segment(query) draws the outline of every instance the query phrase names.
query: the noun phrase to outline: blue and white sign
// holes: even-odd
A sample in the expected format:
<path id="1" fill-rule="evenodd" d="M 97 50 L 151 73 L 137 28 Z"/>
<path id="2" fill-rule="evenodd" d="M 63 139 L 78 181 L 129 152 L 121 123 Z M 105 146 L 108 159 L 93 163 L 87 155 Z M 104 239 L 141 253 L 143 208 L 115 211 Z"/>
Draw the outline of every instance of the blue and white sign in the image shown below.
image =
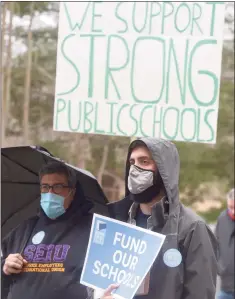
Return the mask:
<path id="1" fill-rule="evenodd" d="M 149 271 L 161 248 L 166 236 L 125 223 L 102 216 L 94 214 L 88 247 L 80 282 L 85 285 L 94 289 L 105 289 L 111 284 L 119 284 L 120 286 L 115 293 L 115 297 L 126 299 L 132 299 Z"/>

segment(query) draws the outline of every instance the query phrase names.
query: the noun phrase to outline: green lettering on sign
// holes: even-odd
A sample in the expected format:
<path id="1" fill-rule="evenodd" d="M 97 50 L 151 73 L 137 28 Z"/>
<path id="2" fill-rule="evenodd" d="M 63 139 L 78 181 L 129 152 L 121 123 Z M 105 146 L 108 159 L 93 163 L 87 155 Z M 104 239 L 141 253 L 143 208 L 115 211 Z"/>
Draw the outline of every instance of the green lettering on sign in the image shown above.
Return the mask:
<path id="1" fill-rule="evenodd" d="M 118 2 L 116 7 L 115 14 L 116 18 L 119 19 L 123 24 L 124 22 L 125 29 L 121 30 L 118 30 L 118 33 L 126 33 L 128 29 L 128 24 L 126 20 L 122 18 L 119 14 L 119 9 L 122 4 L 126 5 L 125 4 L 125 2 Z"/>
<path id="2" fill-rule="evenodd" d="M 181 120 L 180 131 L 182 136 L 185 142 L 186 141 L 192 141 L 194 140 L 197 133 L 197 114 L 195 110 L 196 109 L 191 108 L 187 108 L 183 110 L 181 114 Z M 193 133 L 191 137 L 185 137 L 184 130 L 184 129 L 188 129 L 187 123 L 188 122 L 184 121 L 184 117 L 185 113 L 192 113 L 192 118 L 194 119 L 194 123 L 192 128 L 194 129 Z"/>
<path id="3" fill-rule="evenodd" d="M 92 2 L 92 32 L 102 32 L 102 30 L 100 29 L 95 29 L 95 18 L 100 18 L 103 16 L 100 14 L 96 13 L 96 8 L 97 4 L 102 4 L 102 2 Z"/>
<path id="4" fill-rule="evenodd" d="M 58 98 L 56 102 L 56 106 L 55 115 L 56 113 L 55 120 L 55 128 L 57 131 L 58 127 L 58 121 L 59 113 L 60 113 L 64 111 L 66 107 L 66 103 L 64 99 L 60 98 Z"/>
<path id="5" fill-rule="evenodd" d="M 118 99 L 121 99 L 121 96 L 117 86 L 115 82 L 113 77 L 112 72 L 116 71 L 120 71 L 120 70 L 125 68 L 127 65 L 129 61 L 129 50 L 128 45 L 125 39 L 122 37 L 118 35 L 110 35 L 108 38 L 107 57 L 106 65 L 105 80 L 105 99 L 107 99 L 109 95 L 109 80 L 110 78 L 112 82 L 118 97 Z M 113 39 L 117 39 L 121 41 L 125 47 L 126 51 L 126 57 L 125 61 L 122 66 L 116 67 L 112 67 L 110 66 L 111 42 Z"/>
<path id="6" fill-rule="evenodd" d="M 192 69 L 193 59 L 196 52 L 200 47 L 208 45 L 216 45 L 218 41 L 214 40 L 204 40 L 197 42 L 192 50 L 189 61 L 189 75 L 188 73 L 189 87 L 190 91 L 195 102 L 198 106 L 202 106 L 207 107 L 213 105 L 216 101 L 218 93 L 219 83 L 217 76 L 213 73 L 207 70 L 202 70 L 198 71 L 199 76 L 200 75 L 205 75 L 209 77 L 213 80 L 214 87 L 212 99 L 208 102 L 202 102 L 197 96 L 194 89 L 193 84 L 193 80 Z"/>
<path id="7" fill-rule="evenodd" d="M 65 50 L 65 45 L 67 41 L 71 38 L 75 36 L 75 34 L 71 34 L 67 36 L 66 36 L 63 41 L 61 45 L 61 52 L 66 61 L 68 61 L 70 63 L 74 70 L 77 78 L 75 86 L 74 86 L 70 89 L 68 91 L 59 93 L 57 94 L 58 96 L 67 95 L 71 93 L 76 90 L 79 85 L 80 81 L 80 74 L 78 69 L 75 63 L 66 55 Z"/>
<path id="8" fill-rule="evenodd" d="M 122 111 L 126 108 L 129 107 L 129 104 L 125 104 L 121 106 L 118 113 L 117 118 L 117 127 L 119 131 L 123 136 L 127 136 L 127 134 L 123 131 L 122 130 L 120 127 L 121 121 L 123 121 L 123 118 L 121 116 Z"/>
<path id="9" fill-rule="evenodd" d="M 77 121 L 77 125 L 73 128 L 71 123 L 72 121 L 72 109 L 75 109 L 70 106 L 72 106 L 72 102 L 70 101 L 68 101 L 68 124 L 70 131 L 74 132 L 78 132 L 80 128 L 82 116 L 82 102 L 79 102 L 78 106 L 78 110 L 76 114 L 76 118 L 75 120 Z"/>
<path id="10" fill-rule="evenodd" d="M 179 115 L 180 117 L 179 109 L 175 107 L 171 107 L 167 108 L 164 112 L 163 119 L 163 132 L 164 136 L 168 139 L 173 140 L 176 138 L 178 132 L 179 122 Z M 176 113 L 176 118 L 175 129 L 174 134 L 170 136 L 166 131 L 166 126 L 165 124 L 170 121 L 172 122 L 172 116 L 169 121 L 169 117 L 166 122 L 166 120 L 167 112 L 170 111 L 175 111 Z"/>
<path id="11" fill-rule="evenodd" d="M 133 49 L 132 61 L 131 70 L 131 90 L 133 99 L 138 103 L 151 103 L 156 104 L 161 100 L 164 89 L 165 83 L 165 52 L 166 50 L 165 45 L 165 41 L 163 38 L 153 37 L 141 37 L 137 38 L 134 44 Z M 146 40 L 151 41 L 160 42 L 160 43 L 162 46 L 163 59 L 162 60 L 162 76 L 163 76 L 161 89 L 160 94 L 156 99 L 152 100 L 140 99 L 136 96 L 135 92 L 134 83 L 135 67 L 135 63 L 136 59 L 135 58 L 137 45 L 141 42 Z"/>
<path id="12" fill-rule="evenodd" d="M 84 102 L 84 126 L 83 130 L 84 128 L 84 133 L 89 133 L 92 129 L 92 122 L 90 118 L 88 118 L 89 114 L 90 116 L 91 114 L 94 110 L 93 104 L 90 102 L 86 102 L 88 101 Z M 87 126 L 88 123 L 88 128 Z"/>
<path id="13" fill-rule="evenodd" d="M 81 31 L 84 22 L 86 18 L 89 8 L 92 2 L 88 2 L 84 13 L 80 24 L 76 22 L 77 23 L 73 24 L 72 23 L 69 11 L 67 5 L 67 3 L 65 2 L 62 4 L 64 5 L 64 9 L 68 22 L 69 26 L 71 31 L 74 31 L 77 27 L 79 31 L 80 29 Z"/>

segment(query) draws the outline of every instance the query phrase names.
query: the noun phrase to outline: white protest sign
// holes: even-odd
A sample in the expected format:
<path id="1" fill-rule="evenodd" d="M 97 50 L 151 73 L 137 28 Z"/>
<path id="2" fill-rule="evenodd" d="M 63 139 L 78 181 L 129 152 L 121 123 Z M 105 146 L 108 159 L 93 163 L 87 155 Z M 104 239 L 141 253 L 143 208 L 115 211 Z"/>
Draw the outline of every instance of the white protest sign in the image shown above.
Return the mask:
<path id="1" fill-rule="evenodd" d="M 83 284 L 94 289 L 107 289 L 109 285 L 116 284 L 120 285 L 115 293 L 115 297 L 127 299 L 132 299 L 146 276 L 149 272 L 152 265 L 159 253 L 165 239 L 164 235 L 147 230 L 106 217 L 94 214 L 89 242 L 84 265 L 80 281 Z"/>
<path id="2" fill-rule="evenodd" d="M 54 110 L 54 130 L 62 131 L 125 136 L 145 136 L 182 141 L 215 143 L 217 127 L 224 20 L 224 3 L 218 2 L 61 2 L 60 10 L 55 101 Z"/>

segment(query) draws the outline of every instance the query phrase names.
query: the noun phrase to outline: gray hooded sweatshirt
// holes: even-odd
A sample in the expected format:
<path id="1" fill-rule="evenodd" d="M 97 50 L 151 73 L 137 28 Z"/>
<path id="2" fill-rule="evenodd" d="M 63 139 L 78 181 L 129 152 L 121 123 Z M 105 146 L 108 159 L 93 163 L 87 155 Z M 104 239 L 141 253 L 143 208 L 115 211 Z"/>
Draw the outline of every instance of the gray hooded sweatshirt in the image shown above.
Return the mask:
<path id="1" fill-rule="evenodd" d="M 216 227 L 216 236 L 218 240 L 219 246 L 219 273 L 221 280 L 221 289 L 226 292 L 230 292 L 234 293 L 235 284 L 234 280 L 235 278 L 234 259 L 235 249 L 234 251 L 235 231 L 235 222 L 229 216 L 227 210 L 221 213 L 218 219 Z"/>
<path id="2" fill-rule="evenodd" d="M 135 299 L 214 299 L 216 290 L 217 262 L 217 242 L 215 236 L 205 222 L 191 210 L 180 203 L 178 186 L 180 165 L 178 152 L 174 144 L 165 140 L 150 138 L 142 138 L 141 140 L 147 147 L 156 163 L 164 184 L 166 192 L 166 197 L 156 204 L 152 210 L 152 214 L 148 220 L 148 228 L 167 236 L 158 256 L 152 267 L 150 275 L 150 287 L 148 295 L 136 296 Z M 111 216 L 119 220 L 135 224 L 135 206 L 128 196 L 127 180 L 130 166 L 129 162 L 130 150 L 127 157 L 126 178 L 126 198 L 118 202 L 109 205 Z M 176 249 L 182 254 L 182 261 L 178 266 L 170 267 L 164 261 L 164 253 L 170 249 Z"/>

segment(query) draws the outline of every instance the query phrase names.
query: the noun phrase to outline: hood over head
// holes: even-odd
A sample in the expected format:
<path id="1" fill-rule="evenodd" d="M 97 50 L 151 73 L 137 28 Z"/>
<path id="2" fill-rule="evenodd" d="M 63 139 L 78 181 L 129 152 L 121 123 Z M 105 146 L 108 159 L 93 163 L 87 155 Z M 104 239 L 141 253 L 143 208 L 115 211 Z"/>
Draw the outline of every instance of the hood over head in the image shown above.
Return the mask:
<path id="1" fill-rule="evenodd" d="M 132 150 L 138 145 L 135 143 L 143 143 L 143 145 L 147 147 L 151 154 L 157 166 L 157 168 L 162 178 L 166 192 L 167 197 L 170 205 L 170 211 L 175 206 L 177 206 L 179 202 L 179 192 L 178 188 L 179 178 L 180 163 L 178 151 L 175 145 L 171 141 L 161 139 L 145 137 L 136 140 L 131 143 L 129 147 L 126 165 L 125 186 L 126 192 L 126 196 L 130 195 L 129 194 L 128 185 L 127 185 L 130 166 L 129 160 Z"/>

